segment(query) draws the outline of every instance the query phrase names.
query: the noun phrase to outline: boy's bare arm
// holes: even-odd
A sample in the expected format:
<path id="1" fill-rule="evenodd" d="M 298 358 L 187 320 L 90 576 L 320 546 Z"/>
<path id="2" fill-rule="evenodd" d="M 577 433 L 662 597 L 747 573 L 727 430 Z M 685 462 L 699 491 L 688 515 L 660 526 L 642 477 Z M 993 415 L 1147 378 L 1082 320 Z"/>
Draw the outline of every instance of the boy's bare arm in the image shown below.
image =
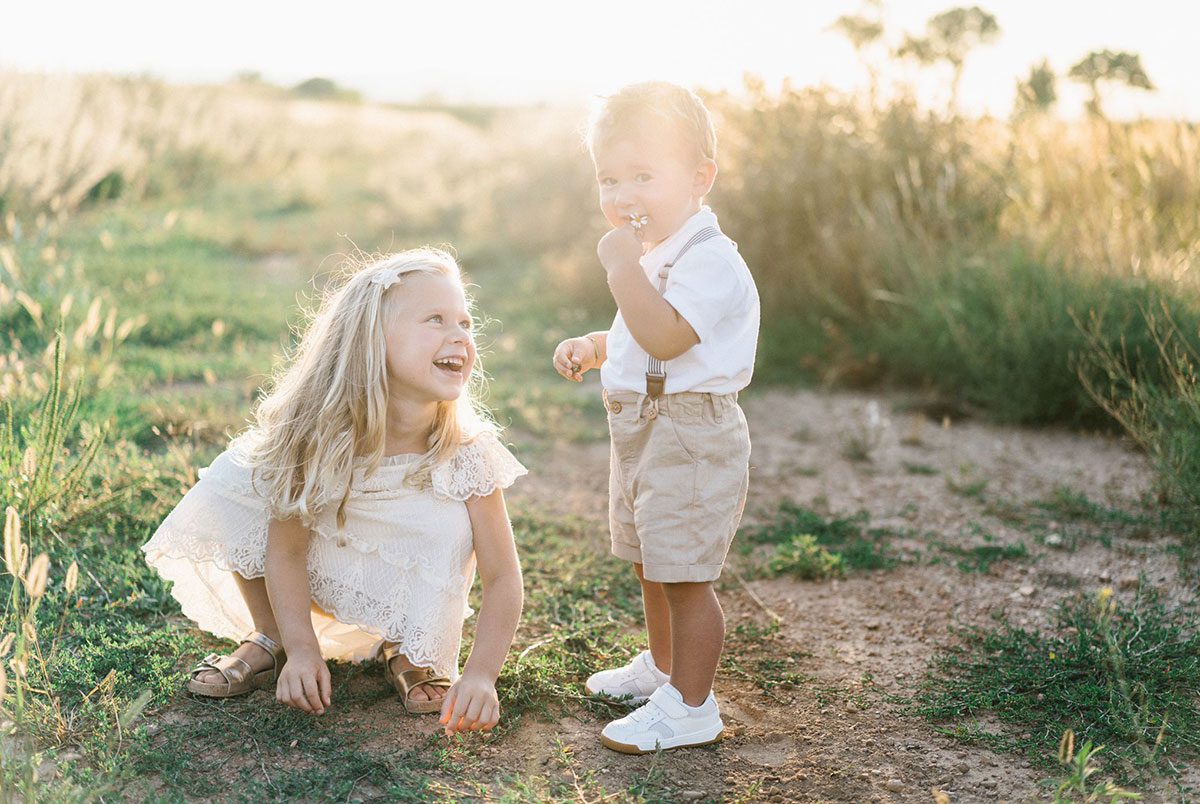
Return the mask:
<path id="1" fill-rule="evenodd" d="M 601 239 L 597 249 L 599 258 L 607 273 L 610 290 L 635 341 L 651 356 L 664 361 L 677 357 L 699 343 L 699 338 L 691 326 L 659 292 L 646 276 L 640 264 L 641 244 L 630 229 L 621 228 L 612 230 Z"/>

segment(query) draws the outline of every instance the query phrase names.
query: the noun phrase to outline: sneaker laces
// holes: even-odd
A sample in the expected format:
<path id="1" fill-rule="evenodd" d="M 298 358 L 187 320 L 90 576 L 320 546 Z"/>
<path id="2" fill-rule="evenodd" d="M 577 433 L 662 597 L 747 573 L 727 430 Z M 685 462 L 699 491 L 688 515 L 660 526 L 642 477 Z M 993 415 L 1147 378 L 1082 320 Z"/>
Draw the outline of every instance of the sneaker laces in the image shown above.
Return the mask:
<path id="1" fill-rule="evenodd" d="M 666 718 L 668 714 L 663 708 L 653 701 L 647 701 L 645 704 L 634 711 L 629 716 L 631 721 L 639 723 L 644 723 Z"/>

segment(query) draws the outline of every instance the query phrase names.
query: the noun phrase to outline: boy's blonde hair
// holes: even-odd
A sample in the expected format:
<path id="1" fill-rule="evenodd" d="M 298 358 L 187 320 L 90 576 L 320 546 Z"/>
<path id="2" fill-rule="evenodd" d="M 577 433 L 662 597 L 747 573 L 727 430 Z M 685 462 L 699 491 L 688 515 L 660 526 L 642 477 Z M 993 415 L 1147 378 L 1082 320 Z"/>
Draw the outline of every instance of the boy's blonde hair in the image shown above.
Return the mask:
<path id="1" fill-rule="evenodd" d="M 436 249 L 423 248 L 380 257 L 352 258 L 325 292 L 289 363 L 276 374 L 271 392 L 258 404 L 248 436 L 248 456 L 257 490 L 267 499 L 271 516 L 280 519 L 299 517 L 310 527 L 318 511 L 336 503 L 338 527 L 343 526 L 356 457 L 368 475 L 379 467 L 383 456 L 388 396 L 385 329 L 405 288 L 405 280 L 413 273 L 440 274 L 462 284 L 460 269 L 452 255 Z M 483 381 L 478 361 L 463 393 L 456 401 L 439 401 L 427 449 L 406 480 L 417 487 L 428 486 L 433 466 L 484 430 L 495 431 L 495 425 L 476 401 Z"/>
<path id="2" fill-rule="evenodd" d="M 694 93 L 683 87 L 667 82 L 646 82 L 625 86 L 614 95 L 603 97 L 592 115 L 587 134 L 587 147 L 594 158 L 597 144 L 615 137 L 641 131 L 643 126 L 649 125 L 653 130 L 670 129 L 679 143 L 687 147 L 696 159 L 716 159 L 716 131 L 711 117 L 702 100 Z"/>

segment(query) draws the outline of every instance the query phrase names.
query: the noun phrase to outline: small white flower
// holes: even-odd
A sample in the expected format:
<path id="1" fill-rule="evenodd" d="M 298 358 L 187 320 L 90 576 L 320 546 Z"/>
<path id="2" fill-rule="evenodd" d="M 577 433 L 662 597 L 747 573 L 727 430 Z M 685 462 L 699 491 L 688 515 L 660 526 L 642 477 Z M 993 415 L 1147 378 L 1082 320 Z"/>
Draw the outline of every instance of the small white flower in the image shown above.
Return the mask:
<path id="1" fill-rule="evenodd" d="M 879 404 L 875 401 L 870 401 L 867 406 L 867 417 L 868 427 L 873 430 L 880 430 L 884 428 L 885 424 L 881 414 Z"/>
<path id="2" fill-rule="evenodd" d="M 635 230 L 639 230 L 648 224 L 649 220 L 648 216 L 643 214 L 644 215 L 630 215 L 630 225 Z"/>

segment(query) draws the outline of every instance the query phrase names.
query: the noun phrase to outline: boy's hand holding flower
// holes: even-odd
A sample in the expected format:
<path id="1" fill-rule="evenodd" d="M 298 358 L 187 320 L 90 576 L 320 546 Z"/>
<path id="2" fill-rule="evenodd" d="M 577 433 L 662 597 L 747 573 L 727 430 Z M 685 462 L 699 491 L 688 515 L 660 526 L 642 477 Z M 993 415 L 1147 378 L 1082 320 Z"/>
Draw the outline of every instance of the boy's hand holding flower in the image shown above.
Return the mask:
<path id="1" fill-rule="evenodd" d="M 631 227 L 622 226 L 611 230 L 602 237 L 597 246 L 597 253 L 601 263 L 610 276 L 616 271 L 632 267 L 640 268 L 639 261 L 643 252 L 643 246 L 637 235 Z"/>

